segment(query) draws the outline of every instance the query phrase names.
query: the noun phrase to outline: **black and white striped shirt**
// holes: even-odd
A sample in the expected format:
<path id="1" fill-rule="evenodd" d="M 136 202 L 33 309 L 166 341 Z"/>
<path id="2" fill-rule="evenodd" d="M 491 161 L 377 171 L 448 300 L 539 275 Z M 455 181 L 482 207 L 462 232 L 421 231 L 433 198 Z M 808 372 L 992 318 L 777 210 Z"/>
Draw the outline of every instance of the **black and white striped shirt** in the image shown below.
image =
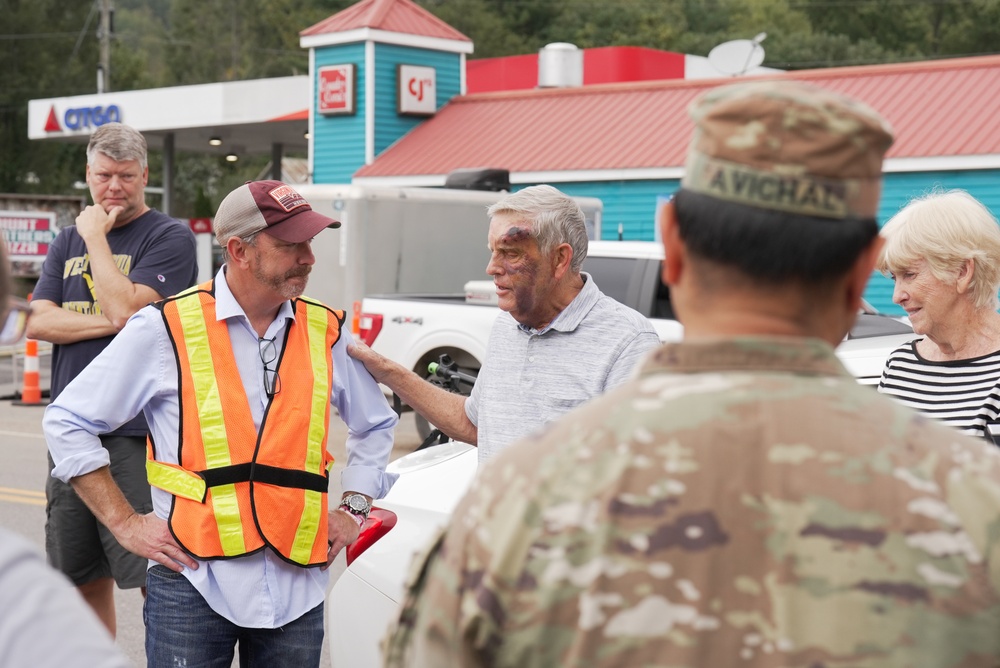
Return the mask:
<path id="1" fill-rule="evenodd" d="M 944 422 L 968 434 L 981 436 L 991 440 L 987 432 L 987 425 L 1000 421 L 1000 350 L 977 358 L 938 362 L 926 360 L 917 353 L 915 345 L 918 340 L 902 345 L 889 355 L 878 389 L 882 393 L 893 396 L 906 405 L 928 416 Z"/>

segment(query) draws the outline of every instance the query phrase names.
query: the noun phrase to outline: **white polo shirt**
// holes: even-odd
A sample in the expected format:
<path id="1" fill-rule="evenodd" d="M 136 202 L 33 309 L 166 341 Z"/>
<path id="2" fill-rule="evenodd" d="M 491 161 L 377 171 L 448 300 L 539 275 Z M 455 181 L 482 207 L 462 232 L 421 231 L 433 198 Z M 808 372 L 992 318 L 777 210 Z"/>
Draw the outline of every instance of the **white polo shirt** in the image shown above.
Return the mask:
<path id="1" fill-rule="evenodd" d="M 659 345 L 659 339 L 649 320 L 634 310 L 603 294 L 588 273 L 582 273 L 585 283 L 580 293 L 546 328 L 539 330 L 519 324 L 508 312 L 501 313 L 492 329 L 485 360 L 472 392 L 465 402 L 465 412 L 478 431 L 479 462 L 485 462 L 505 446 L 525 436 L 579 405 L 619 385 L 631 376 L 632 371 L 647 352 Z"/>

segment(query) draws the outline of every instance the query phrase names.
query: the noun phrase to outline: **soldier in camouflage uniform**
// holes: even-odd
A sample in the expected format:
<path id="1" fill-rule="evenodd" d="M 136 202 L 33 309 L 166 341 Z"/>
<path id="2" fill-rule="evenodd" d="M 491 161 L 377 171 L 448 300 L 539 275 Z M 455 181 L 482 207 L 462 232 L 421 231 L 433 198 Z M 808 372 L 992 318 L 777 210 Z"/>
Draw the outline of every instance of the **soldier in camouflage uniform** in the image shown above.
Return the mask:
<path id="1" fill-rule="evenodd" d="M 446 533 L 414 570 L 399 625 L 386 646 L 389 666 L 773 667 L 997 666 L 1000 658 L 1000 451 L 934 423 L 854 382 L 832 350 L 849 329 L 881 243 L 874 218 L 880 192 L 882 159 L 893 138 L 886 124 L 870 109 L 822 90 L 785 80 L 742 84 L 711 90 L 691 107 L 695 126 L 685 177 L 661 230 L 667 252 L 664 273 L 685 331 L 684 343 L 663 346 L 646 361 L 637 379 L 559 420 L 534 442 L 515 444 L 486 466 Z"/>

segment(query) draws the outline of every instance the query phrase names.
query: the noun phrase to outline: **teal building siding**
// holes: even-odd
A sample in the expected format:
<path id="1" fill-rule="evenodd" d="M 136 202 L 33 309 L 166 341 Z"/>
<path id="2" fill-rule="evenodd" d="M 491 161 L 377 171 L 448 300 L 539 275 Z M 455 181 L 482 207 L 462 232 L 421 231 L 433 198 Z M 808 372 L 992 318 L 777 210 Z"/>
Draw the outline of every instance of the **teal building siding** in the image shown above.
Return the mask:
<path id="1" fill-rule="evenodd" d="M 878 217 L 880 227 L 912 199 L 939 190 L 963 189 L 982 202 L 996 215 L 1000 210 L 1000 170 L 976 170 L 972 171 L 954 171 L 891 173 L 886 175 Z M 866 291 L 865 298 L 879 311 L 895 315 L 905 315 L 903 309 L 892 302 L 893 282 L 888 278 L 876 272 L 873 276 Z"/>
<path id="2" fill-rule="evenodd" d="M 656 208 L 658 197 L 671 195 L 679 186 L 679 180 L 621 180 L 617 181 L 564 183 L 553 184 L 562 191 L 572 196 L 601 198 L 603 206 L 601 238 L 605 240 L 617 240 L 621 229 L 621 238 L 625 240 L 656 240 L 655 222 Z"/>
<path id="3" fill-rule="evenodd" d="M 597 197 L 604 203 L 601 239 L 614 240 L 619 238 L 619 228 L 623 240 L 652 240 L 656 238 L 655 215 L 658 197 L 670 195 L 679 188 L 679 180 L 631 180 L 623 181 L 560 183 L 554 184 L 562 191 L 574 196 Z M 913 198 L 938 190 L 964 189 L 981 201 L 996 215 L 1000 210 L 1000 169 L 971 171 L 890 173 L 886 175 L 878 218 L 880 227 Z M 905 315 L 904 311 L 892 302 L 893 282 L 886 277 L 875 271 L 865 294 L 865 299 L 881 312 L 896 315 Z"/>
<path id="4" fill-rule="evenodd" d="M 315 70 L 325 66 L 353 63 L 355 67 L 355 113 L 351 115 L 321 115 L 318 111 L 318 102 L 314 99 L 312 112 L 314 120 L 313 153 L 313 183 L 350 183 L 353 173 L 364 164 L 365 158 L 365 51 L 363 43 L 357 43 L 315 48 Z M 318 74 L 314 73 L 313 90 L 318 90 Z"/>
<path id="5" fill-rule="evenodd" d="M 460 93 L 460 69 L 461 59 L 459 54 L 435 51 L 397 45 L 375 43 L 375 78 L 376 82 L 374 155 L 379 154 L 401 137 L 427 119 L 419 116 L 403 116 L 398 114 L 397 83 L 397 65 L 414 65 L 434 68 L 436 83 L 436 105 L 438 109 L 453 97 Z M 363 161 L 356 165 L 355 170 L 363 166 Z"/>

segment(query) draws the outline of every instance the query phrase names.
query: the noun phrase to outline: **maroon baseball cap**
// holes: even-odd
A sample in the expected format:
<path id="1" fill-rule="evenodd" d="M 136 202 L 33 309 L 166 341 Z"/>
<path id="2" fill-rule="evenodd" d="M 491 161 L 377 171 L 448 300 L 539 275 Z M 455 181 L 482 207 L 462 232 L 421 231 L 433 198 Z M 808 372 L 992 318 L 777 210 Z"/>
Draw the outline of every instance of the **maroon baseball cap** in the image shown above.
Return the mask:
<path id="1" fill-rule="evenodd" d="M 257 232 L 263 232 L 285 242 L 298 243 L 310 240 L 325 228 L 337 228 L 341 223 L 315 211 L 309 204 L 293 187 L 279 181 L 268 180 L 248 182 L 230 193 L 221 203 L 215 217 L 213 225 L 218 242 L 223 248 L 231 237 L 245 238 Z"/>

